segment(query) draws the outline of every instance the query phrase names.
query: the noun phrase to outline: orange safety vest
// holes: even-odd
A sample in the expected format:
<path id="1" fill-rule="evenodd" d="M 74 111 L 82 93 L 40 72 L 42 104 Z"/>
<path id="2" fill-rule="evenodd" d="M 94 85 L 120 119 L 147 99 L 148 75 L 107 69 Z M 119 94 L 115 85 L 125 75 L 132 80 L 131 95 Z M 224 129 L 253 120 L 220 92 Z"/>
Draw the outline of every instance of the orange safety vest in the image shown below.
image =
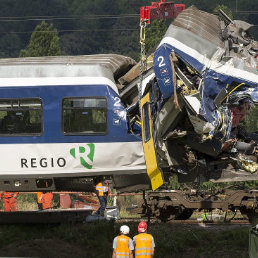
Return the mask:
<path id="1" fill-rule="evenodd" d="M 2 198 L 12 198 L 12 197 L 16 198 L 18 196 L 18 192 L 3 192 L 1 195 Z"/>
<path id="2" fill-rule="evenodd" d="M 50 192 L 46 192 L 48 193 L 44 193 L 43 196 L 42 201 L 43 209 L 48 209 L 52 208 L 52 204 L 53 194 Z"/>
<path id="3" fill-rule="evenodd" d="M 43 196 L 43 192 L 37 192 L 37 201 L 38 203 L 42 203 Z"/>
<path id="4" fill-rule="evenodd" d="M 141 233 L 135 236 L 135 257 L 138 258 L 151 258 L 152 256 L 152 249 L 151 245 L 152 241 L 152 235 L 145 233 Z"/>
<path id="5" fill-rule="evenodd" d="M 98 183 L 96 186 L 96 190 L 98 191 L 98 196 L 104 196 L 104 190 L 105 188 L 102 183 Z"/>
<path id="6" fill-rule="evenodd" d="M 128 258 L 130 257 L 129 242 L 129 237 L 124 235 L 121 235 L 117 237 L 117 247 L 115 251 L 116 251 L 116 258 Z"/>

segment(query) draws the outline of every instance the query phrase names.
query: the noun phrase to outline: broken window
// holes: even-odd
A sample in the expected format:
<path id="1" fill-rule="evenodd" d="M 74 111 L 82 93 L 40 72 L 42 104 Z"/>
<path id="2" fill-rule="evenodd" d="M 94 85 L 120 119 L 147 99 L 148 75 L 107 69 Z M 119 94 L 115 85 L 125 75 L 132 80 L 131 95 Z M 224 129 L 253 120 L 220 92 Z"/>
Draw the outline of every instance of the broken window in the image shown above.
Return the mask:
<path id="1" fill-rule="evenodd" d="M 143 118 L 143 122 L 144 136 L 144 140 L 145 142 L 149 141 L 151 136 L 150 134 L 150 130 L 149 113 L 149 104 L 148 102 L 144 104 L 142 108 Z"/>

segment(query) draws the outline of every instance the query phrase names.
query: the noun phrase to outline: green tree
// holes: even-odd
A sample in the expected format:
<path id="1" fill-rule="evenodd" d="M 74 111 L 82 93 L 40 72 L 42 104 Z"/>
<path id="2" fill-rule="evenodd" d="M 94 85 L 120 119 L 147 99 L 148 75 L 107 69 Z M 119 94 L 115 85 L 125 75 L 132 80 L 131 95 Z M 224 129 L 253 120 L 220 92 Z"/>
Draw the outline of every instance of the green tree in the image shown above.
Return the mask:
<path id="1" fill-rule="evenodd" d="M 253 105 L 247 114 L 245 118 L 245 121 L 242 123 L 245 128 L 248 132 L 257 132 L 258 130 L 258 107 L 257 105 Z"/>
<path id="2" fill-rule="evenodd" d="M 166 20 L 156 20 L 152 22 L 151 23 L 150 27 L 147 27 L 146 32 L 146 53 L 150 53 L 155 51 L 156 48 L 165 34 L 167 29 L 167 27 L 165 21 Z"/>
<path id="3" fill-rule="evenodd" d="M 26 49 L 22 49 L 20 52 L 20 57 L 25 57 L 32 56 L 30 57 L 43 56 L 56 56 L 60 55 L 60 50 L 59 39 L 57 29 L 53 28 L 53 24 L 48 25 L 45 21 L 42 21 L 40 25 L 37 25 L 34 31 L 31 36 L 29 44 Z"/>
<path id="4" fill-rule="evenodd" d="M 213 14 L 218 15 L 218 11 L 221 9 L 231 20 L 233 20 L 233 16 L 232 12 L 229 8 L 228 6 L 224 5 L 217 5 L 213 11 Z"/>

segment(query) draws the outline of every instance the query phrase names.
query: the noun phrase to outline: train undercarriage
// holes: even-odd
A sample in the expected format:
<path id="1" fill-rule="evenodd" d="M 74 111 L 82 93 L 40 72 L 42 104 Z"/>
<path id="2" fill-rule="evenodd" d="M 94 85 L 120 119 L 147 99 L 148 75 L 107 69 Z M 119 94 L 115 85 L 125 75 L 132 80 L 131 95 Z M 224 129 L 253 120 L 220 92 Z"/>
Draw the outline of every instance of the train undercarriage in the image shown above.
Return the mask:
<path id="1" fill-rule="evenodd" d="M 251 222 L 258 217 L 258 190 L 249 190 L 251 191 L 242 190 L 224 189 L 214 194 L 206 193 L 203 191 L 194 191 L 189 188 L 183 190 L 179 190 L 151 192 L 145 192 L 142 203 L 138 205 L 138 207 L 131 210 L 134 213 L 139 213 L 142 217 L 155 218 L 162 222 L 167 222 L 171 220 L 186 220 L 190 218 L 195 210 L 199 211 L 210 212 L 216 210 L 220 210 L 224 212 L 231 211 L 234 215 L 238 209 L 244 218 L 249 220 Z M 230 219 L 225 217 L 225 221 L 232 219 L 232 215 Z"/>

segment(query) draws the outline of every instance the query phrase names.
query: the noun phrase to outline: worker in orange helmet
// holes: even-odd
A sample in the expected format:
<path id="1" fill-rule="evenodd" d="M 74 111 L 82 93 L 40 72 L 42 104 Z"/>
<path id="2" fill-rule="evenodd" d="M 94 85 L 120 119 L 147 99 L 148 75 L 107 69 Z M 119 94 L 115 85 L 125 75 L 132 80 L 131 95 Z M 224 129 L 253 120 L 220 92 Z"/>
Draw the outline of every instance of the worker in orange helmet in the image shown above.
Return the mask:
<path id="1" fill-rule="evenodd" d="M 135 248 L 135 257 L 140 258 L 150 258 L 154 257 L 154 251 L 155 245 L 153 236 L 151 234 L 147 234 L 147 223 L 143 221 L 141 222 L 140 222 L 138 226 L 138 230 L 139 234 L 134 237 L 133 240 Z"/>
<path id="2" fill-rule="evenodd" d="M 52 209 L 52 202 L 53 196 L 52 192 L 43 192 L 42 201 L 42 206 L 43 210 L 46 209 Z"/>
<path id="3" fill-rule="evenodd" d="M 43 197 L 43 192 L 37 192 L 37 199 L 38 209 L 41 210 L 43 209 L 42 201 Z"/>
<path id="4" fill-rule="evenodd" d="M 17 211 L 17 206 L 16 197 L 17 197 L 19 193 L 17 192 L 3 192 L 0 194 L 0 198 L 3 198 L 4 210 L 6 212 L 12 212 Z"/>
<path id="5" fill-rule="evenodd" d="M 122 225 L 120 228 L 120 235 L 114 238 L 113 243 L 113 253 L 112 258 L 133 258 L 133 254 L 132 252 L 134 249 L 133 243 L 132 239 L 128 236 L 130 231 L 129 227 L 126 225 Z"/>

